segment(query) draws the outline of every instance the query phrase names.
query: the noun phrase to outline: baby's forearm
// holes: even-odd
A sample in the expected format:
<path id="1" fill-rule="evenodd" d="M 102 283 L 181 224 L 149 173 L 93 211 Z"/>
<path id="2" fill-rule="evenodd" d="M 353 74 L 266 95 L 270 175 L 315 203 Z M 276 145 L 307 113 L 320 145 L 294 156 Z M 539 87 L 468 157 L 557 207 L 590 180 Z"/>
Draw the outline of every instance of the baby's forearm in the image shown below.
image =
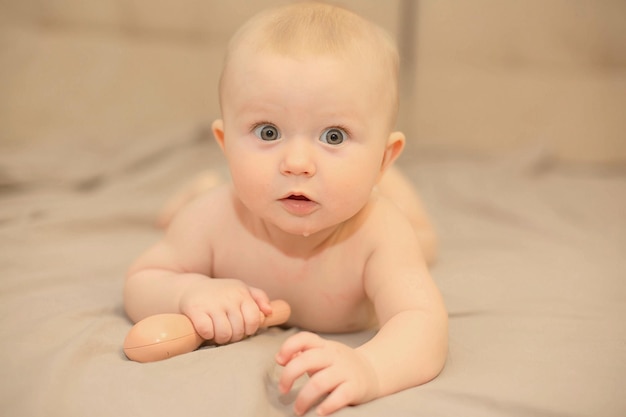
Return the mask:
<path id="1" fill-rule="evenodd" d="M 425 383 L 433 379 L 442 371 L 447 355 L 447 316 L 445 312 L 406 311 L 396 315 L 383 325 L 374 338 L 357 349 L 368 358 L 378 376 L 379 386 L 379 397 Z"/>
<path id="2" fill-rule="evenodd" d="M 185 274 L 159 269 L 144 269 L 135 272 L 131 272 L 126 279 L 124 291 L 124 304 L 126 312 L 130 319 L 135 322 L 151 315 L 163 313 L 180 313 L 180 297 L 183 291 L 190 285 L 208 277 L 198 274 Z"/>

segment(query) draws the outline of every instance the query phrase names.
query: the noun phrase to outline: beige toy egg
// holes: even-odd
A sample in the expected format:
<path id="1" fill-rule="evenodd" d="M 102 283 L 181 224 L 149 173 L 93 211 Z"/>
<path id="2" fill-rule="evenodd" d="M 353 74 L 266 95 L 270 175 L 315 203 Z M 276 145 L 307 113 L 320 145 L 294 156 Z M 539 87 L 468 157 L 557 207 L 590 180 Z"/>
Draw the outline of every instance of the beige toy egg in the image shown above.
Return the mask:
<path id="1" fill-rule="evenodd" d="M 139 362 L 151 362 L 165 359 L 195 350 L 204 342 L 203 338 L 197 334 L 191 320 L 184 314 L 158 314 L 144 319 L 136 323 L 128 333 L 123 346 L 124 353 L 131 360 Z M 290 318 L 291 310 L 289 304 L 282 300 L 271 300 L 272 314 L 267 316 L 262 316 L 262 322 L 261 327 L 273 326 L 285 323 Z"/>
<path id="2" fill-rule="evenodd" d="M 149 362 L 161 360 L 197 349 L 204 340 L 201 336 L 196 333 L 192 323 L 187 316 L 180 314 L 159 314 L 143 319 L 131 328 L 124 342 L 124 352 L 129 359 L 139 362 Z"/>

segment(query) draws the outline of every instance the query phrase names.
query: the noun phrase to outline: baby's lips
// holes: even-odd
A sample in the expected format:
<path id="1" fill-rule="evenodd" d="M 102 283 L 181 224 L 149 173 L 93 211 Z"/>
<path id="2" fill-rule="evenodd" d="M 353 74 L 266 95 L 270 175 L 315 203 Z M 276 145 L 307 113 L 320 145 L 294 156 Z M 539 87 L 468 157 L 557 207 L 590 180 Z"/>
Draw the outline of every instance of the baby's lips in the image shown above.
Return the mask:
<path id="1" fill-rule="evenodd" d="M 307 193 L 298 191 L 293 191 L 286 194 L 279 199 L 283 200 L 287 200 L 306 201 L 315 201 L 314 199 L 310 197 Z"/>

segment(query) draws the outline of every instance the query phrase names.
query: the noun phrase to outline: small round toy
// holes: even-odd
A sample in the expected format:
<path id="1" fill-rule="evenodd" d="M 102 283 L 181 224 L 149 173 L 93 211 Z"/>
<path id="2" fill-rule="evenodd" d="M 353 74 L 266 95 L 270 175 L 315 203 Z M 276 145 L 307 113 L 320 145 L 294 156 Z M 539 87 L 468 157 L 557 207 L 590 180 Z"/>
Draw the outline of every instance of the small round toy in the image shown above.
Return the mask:
<path id="1" fill-rule="evenodd" d="M 195 330 L 191 321 L 185 314 L 158 314 L 144 319 L 136 323 L 127 334 L 123 347 L 124 352 L 130 360 L 144 363 L 162 360 L 195 350 L 205 341 Z M 282 300 L 271 301 L 272 315 L 264 316 L 260 327 L 267 327 L 279 325 L 285 323 L 289 318 L 291 311 L 289 304 Z"/>

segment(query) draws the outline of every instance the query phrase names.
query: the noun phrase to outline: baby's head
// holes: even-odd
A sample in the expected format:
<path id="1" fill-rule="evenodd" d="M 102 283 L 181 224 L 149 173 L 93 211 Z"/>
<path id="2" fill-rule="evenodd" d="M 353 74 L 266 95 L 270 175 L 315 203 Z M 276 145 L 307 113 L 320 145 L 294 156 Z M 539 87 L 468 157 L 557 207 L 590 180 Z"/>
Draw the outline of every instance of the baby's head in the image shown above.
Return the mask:
<path id="1" fill-rule="evenodd" d="M 308 57 L 327 57 L 346 60 L 359 72 L 367 71 L 367 81 L 363 88 L 372 88 L 372 95 L 380 104 L 380 109 L 388 118 L 390 130 L 395 124 L 398 108 L 398 82 L 399 60 L 397 49 L 393 41 L 385 31 L 371 22 L 347 10 L 326 4 L 314 2 L 303 2 L 261 13 L 254 17 L 241 27 L 231 40 L 228 47 L 219 87 L 221 111 L 229 95 L 229 83 L 238 81 L 233 78 L 233 69 L 237 66 L 245 66 L 256 65 L 250 55 L 269 53 L 298 59 Z"/>
<path id="2" fill-rule="evenodd" d="M 386 169 L 402 151 L 405 136 L 393 131 L 397 110 L 397 88 L 398 56 L 392 42 L 380 28 L 350 12 L 333 6 L 306 2 L 262 13 L 245 24 L 236 34 L 230 43 L 220 83 L 220 100 L 222 119 L 213 122 L 213 132 L 227 158 L 235 191 L 249 211 L 290 233 L 308 235 L 350 219 L 366 205 L 376 184 Z"/>

